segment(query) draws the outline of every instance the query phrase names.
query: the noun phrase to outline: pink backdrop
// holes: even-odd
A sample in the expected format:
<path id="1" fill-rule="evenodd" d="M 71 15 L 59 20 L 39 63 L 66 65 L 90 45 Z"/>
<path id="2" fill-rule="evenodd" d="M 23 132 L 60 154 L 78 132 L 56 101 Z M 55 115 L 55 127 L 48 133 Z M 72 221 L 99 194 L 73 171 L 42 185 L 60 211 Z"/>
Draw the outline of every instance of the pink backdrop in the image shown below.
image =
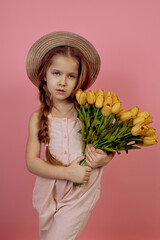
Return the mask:
<path id="1" fill-rule="evenodd" d="M 2 0 L 0 10 L 1 21 L 0 25 L 1 33 L 0 55 L 1 77 L 0 99 L 1 109 L 1 152 L 0 211 L 0 238 L 4 240 L 38 240 L 38 217 L 32 206 L 32 193 L 35 177 L 26 170 L 25 161 L 25 147 L 27 135 L 27 126 L 30 113 L 38 107 L 38 96 L 36 88 L 28 80 L 25 70 L 25 62 L 27 53 L 32 43 L 43 35 L 53 31 L 64 30 L 74 32 L 83 36 L 90 40 L 97 49 L 101 57 L 102 65 L 99 77 L 93 87 L 94 91 L 99 88 L 115 92 L 123 103 L 124 107 L 129 108 L 135 105 L 139 106 L 141 110 L 148 110 L 153 117 L 154 122 L 151 126 L 155 127 L 159 137 L 160 121 L 160 66 L 160 33 L 159 29 L 160 23 L 160 0 L 96 0 L 88 1 L 84 0 L 78 1 L 73 0 L 63 1 L 45 0 L 47 1 L 35 0 L 22 1 L 18 0 Z M 124 153 L 115 157 L 104 170 L 102 181 L 102 194 L 82 235 L 79 240 L 97 239 L 102 240 L 160 240 L 160 170 L 159 143 L 158 145 L 130 152 L 128 156 Z"/>

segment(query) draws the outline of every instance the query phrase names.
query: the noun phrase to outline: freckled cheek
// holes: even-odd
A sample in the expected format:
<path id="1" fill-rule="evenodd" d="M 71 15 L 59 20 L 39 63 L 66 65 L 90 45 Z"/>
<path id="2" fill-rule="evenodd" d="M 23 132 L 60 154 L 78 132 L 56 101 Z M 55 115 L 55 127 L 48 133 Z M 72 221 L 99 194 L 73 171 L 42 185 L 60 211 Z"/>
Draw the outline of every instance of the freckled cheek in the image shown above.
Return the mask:
<path id="1" fill-rule="evenodd" d="M 47 82 L 47 87 L 50 93 L 54 88 L 54 86 L 53 82 Z"/>
<path id="2" fill-rule="evenodd" d="M 72 89 L 73 92 L 74 88 L 75 90 L 76 84 L 75 82 L 74 85 L 73 83 L 70 89 Z"/>
<path id="3" fill-rule="evenodd" d="M 73 83 L 73 88 L 75 88 L 78 82 L 78 79 L 74 81 L 76 82 Z"/>

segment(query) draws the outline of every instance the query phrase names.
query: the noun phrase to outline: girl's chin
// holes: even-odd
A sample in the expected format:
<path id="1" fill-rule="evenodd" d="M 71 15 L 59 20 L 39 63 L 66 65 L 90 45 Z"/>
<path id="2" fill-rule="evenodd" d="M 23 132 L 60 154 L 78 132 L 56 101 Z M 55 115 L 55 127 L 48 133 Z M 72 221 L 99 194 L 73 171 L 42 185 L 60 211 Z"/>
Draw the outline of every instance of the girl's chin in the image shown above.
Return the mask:
<path id="1" fill-rule="evenodd" d="M 67 102 L 71 100 L 71 99 L 67 94 L 67 96 L 63 94 L 56 94 L 56 97 L 55 94 L 53 97 L 52 95 L 53 102 L 56 101 L 67 101 Z"/>

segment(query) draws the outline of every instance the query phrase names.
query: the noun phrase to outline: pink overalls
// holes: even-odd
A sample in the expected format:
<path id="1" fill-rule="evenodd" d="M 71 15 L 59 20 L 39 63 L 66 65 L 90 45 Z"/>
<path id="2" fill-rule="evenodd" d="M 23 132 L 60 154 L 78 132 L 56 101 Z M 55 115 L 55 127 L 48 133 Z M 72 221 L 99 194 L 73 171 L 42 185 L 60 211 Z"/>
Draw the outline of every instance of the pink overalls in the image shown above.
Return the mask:
<path id="1" fill-rule="evenodd" d="M 81 187 L 74 186 L 72 182 L 66 180 L 46 179 L 41 177 L 37 177 L 33 194 L 33 206 L 37 209 L 39 216 L 39 231 L 41 240 L 76 240 L 85 226 L 92 210 L 98 200 L 100 193 L 100 181 L 102 173 L 102 168 L 99 168 L 92 170 L 89 182 Z M 82 155 L 82 147 L 81 136 L 78 132 L 81 128 L 81 123 L 79 119 L 75 118 L 68 119 L 66 118 L 56 118 L 49 114 L 50 126 L 49 124 L 50 141 L 49 148 L 52 155 L 64 163 L 70 163 L 78 157 Z"/>

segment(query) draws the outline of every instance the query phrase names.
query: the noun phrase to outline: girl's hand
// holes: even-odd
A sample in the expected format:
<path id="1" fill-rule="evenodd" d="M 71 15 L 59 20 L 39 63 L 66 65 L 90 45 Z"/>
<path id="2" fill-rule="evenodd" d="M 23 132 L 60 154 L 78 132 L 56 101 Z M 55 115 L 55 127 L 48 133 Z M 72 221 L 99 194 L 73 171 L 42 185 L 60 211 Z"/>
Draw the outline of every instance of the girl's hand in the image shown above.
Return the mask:
<path id="1" fill-rule="evenodd" d="M 94 168 L 101 167 L 107 165 L 110 160 L 112 160 L 115 154 L 116 153 L 112 153 L 108 154 L 104 151 L 100 149 L 96 149 L 91 145 L 87 145 L 86 150 L 86 162 L 89 167 Z"/>
<path id="2" fill-rule="evenodd" d="M 80 156 L 82 157 L 79 157 L 72 162 L 67 168 L 66 166 L 67 174 L 66 179 L 71 181 L 75 183 L 77 183 L 84 184 L 88 182 L 91 172 L 91 167 L 87 166 L 81 166 L 80 163 L 84 158 L 84 156 Z"/>

